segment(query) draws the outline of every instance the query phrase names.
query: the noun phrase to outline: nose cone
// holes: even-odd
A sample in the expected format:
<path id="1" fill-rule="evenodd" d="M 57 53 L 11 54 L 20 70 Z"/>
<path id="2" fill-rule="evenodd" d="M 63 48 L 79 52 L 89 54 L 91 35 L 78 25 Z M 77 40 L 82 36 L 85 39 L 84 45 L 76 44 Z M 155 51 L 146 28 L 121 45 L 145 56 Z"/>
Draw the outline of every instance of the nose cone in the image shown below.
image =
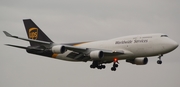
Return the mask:
<path id="1" fill-rule="evenodd" d="M 179 45 L 178 43 L 173 40 L 170 40 L 169 44 L 171 49 L 173 50 L 177 48 Z"/>
<path id="2" fill-rule="evenodd" d="M 163 43 L 165 44 L 162 44 L 163 48 L 163 52 L 166 53 L 170 52 L 177 48 L 179 44 L 173 40 L 169 38 L 168 39 L 164 39 Z"/>
<path id="3" fill-rule="evenodd" d="M 174 41 L 172 44 L 175 50 L 179 45 L 178 43 Z"/>

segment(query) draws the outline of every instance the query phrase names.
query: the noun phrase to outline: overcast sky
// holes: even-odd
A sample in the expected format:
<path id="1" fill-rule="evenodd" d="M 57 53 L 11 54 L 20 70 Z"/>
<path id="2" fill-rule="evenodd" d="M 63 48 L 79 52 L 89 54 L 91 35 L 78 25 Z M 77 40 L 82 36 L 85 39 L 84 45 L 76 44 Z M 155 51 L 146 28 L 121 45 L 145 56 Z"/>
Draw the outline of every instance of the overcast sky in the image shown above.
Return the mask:
<path id="1" fill-rule="evenodd" d="M 163 65 L 157 65 L 157 57 L 150 57 L 148 65 L 142 66 L 133 65 L 122 60 L 116 72 L 112 72 L 110 69 L 113 64 L 107 64 L 107 68 L 104 70 L 90 69 L 89 66 L 91 62 L 84 63 L 70 62 L 29 54 L 24 50 L 5 46 L 4 43 L 10 43 L 25 46 L 29 46 L 28 42 L 23 41 L 6 37 L 2 31 L 5 30 L 12 34 L 27 38 L 22 19 L 27 18 L 31 18 L 51 39 L 55 42 L 76 42 L 81 41 L 102 40 L 114 38 L 128 35 L 152 33 L 164 33 L 174 40 L 180 43 L 179 35 L 180 31 L 180 0 L 88 0 L 90 1 L 84 0 L 1 0 L 0 3 L 0 50 L 0 87 L 180 87 L 180 60 L 179 56 L 180 48 L 178 48 L 172 52 L 162 57 Z"/>

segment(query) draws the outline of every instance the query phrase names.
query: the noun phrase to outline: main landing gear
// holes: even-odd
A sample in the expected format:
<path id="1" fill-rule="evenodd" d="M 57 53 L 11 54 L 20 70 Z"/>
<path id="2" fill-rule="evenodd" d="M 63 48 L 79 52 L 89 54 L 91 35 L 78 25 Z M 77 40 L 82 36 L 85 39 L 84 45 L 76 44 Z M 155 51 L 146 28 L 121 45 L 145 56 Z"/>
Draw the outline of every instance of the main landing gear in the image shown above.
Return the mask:
<path id="1" fill-rule="evenodd" d="M 111 69 L 112 71 L 116 71 L 116 67 L 117 68 L 119 63 L 117 58 L 114 58 L 113 63 L 113 67 Z"/>
<path id="2" fill-rule="evenodd" d="M 90 68 L 96 69 L 94 68 L 101 69 L 105 69 L 107 67 L 101 63 L 103 62 L 101 61 L 93 61 L 91 65 L 90 64 Z M 111 68 L 112 71 L 116 71 L 116 67 L 117 68 L 119 63 L 117 58 L 114 58 L 113 62 L 113 66 Z"/>
<path id="3" fill-rule="evenodd" d="M 162 64 L 162 62 L 161 57 L 164 55 L 162 54 L 158 57 L 159 59 L 157 62 L 157 64 Z"/>
<path id="4" fill-rule="evenodd" d="M 93 61 L 94 62 L 90 65 L 90 69 L 91 68 L 95 69 L 93 68 L 101 69 L 105 69 L 107 67 L 105 65 L 101 65 L 103 64 L 99 61 Z"/>

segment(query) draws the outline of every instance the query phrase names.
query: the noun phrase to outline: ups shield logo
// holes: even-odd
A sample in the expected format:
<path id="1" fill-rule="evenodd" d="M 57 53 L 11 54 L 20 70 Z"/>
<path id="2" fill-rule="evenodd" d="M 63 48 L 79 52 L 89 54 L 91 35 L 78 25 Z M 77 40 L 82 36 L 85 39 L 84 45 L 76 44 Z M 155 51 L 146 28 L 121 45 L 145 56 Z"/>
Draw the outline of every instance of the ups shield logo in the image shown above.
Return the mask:
<path id="1" fill-rule="evenodd" d="M 32 39 L 37 39 L 38 37 L 38 28 L 30 28 L 29 31 L 29 38 Z"/>

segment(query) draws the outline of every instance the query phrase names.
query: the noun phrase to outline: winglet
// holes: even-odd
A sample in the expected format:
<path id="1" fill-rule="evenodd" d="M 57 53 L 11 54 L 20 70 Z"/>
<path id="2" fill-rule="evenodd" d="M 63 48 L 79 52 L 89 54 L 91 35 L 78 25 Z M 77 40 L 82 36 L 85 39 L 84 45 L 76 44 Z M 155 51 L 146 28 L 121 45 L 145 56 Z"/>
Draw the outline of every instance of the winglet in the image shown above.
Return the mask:
<path id="1" fill-rule="evenodd" d="M 12 35 L 6 31 L 3 31 L 6 36 L 8 37 L 12 37 Z"/>

